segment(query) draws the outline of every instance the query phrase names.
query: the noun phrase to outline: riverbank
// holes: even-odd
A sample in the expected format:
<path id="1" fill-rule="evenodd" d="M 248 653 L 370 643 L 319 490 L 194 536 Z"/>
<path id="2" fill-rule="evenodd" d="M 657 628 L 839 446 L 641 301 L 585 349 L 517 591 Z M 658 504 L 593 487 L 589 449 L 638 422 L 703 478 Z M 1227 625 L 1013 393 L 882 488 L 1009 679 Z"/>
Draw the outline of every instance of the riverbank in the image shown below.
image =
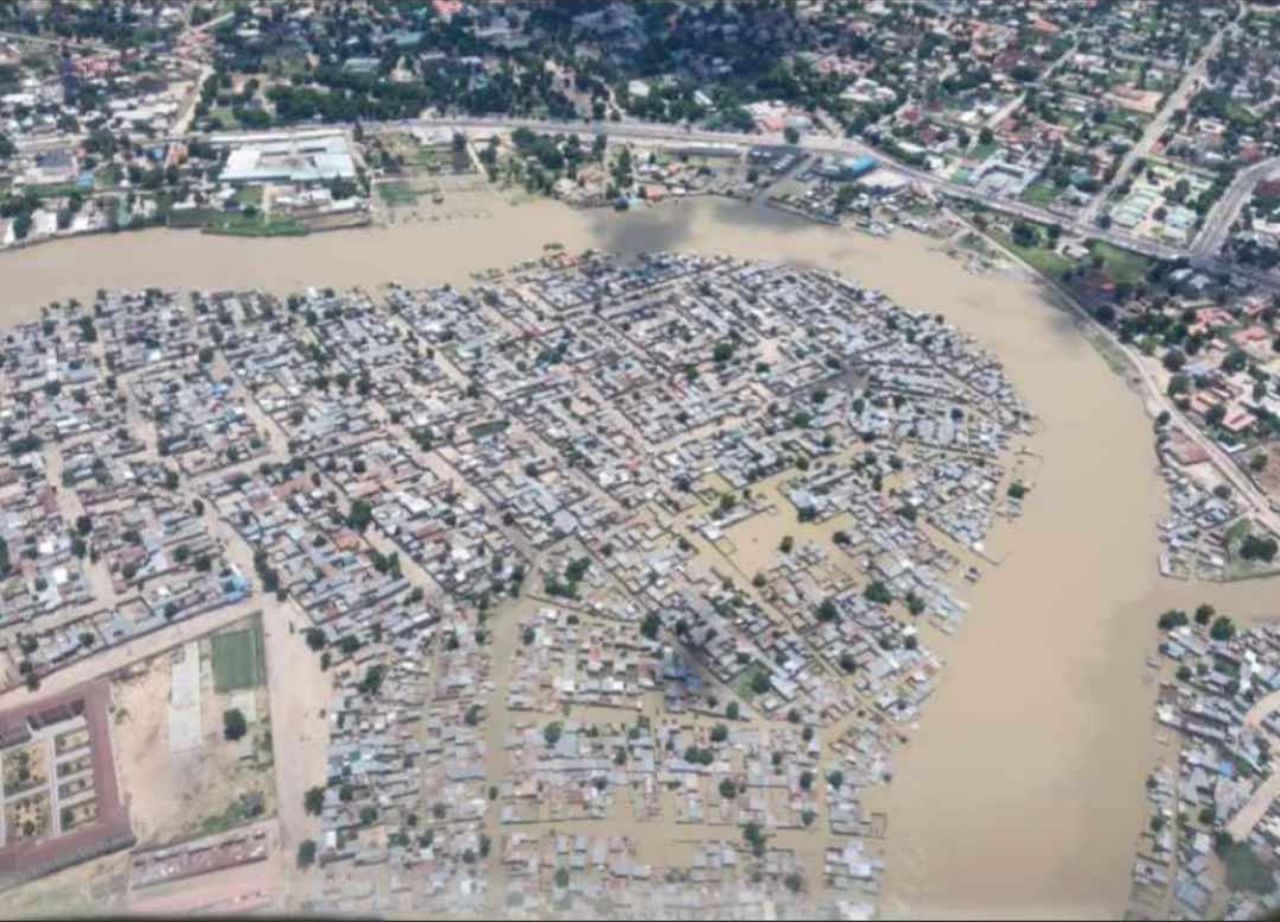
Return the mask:
<path id="1" fill-rule="evenodd" d="M 305 287 L 467 283 L 472 272 L 537 257 L 551 241 L 574 251 L 592 247 L 627 254 L 656 250 L 687 250 L 796 263 L 838 271 L 882 291 L 906 308 L 942 313 L 1000 358 L 1012 383 L 1038 416 L 1039 430 L 1030 447 L 1044 459 L 1019 524 L 997 536 L 1002 560 L 971 593 L 972 613 L 956 637 L 936 645 L 948 662 L 936 695 L 898 760 L 895 783 L 876 795 L 890 815 L 886 910 L 889 914 L 1118 916 L 1126 903 L 1131 849 L 1143 821 L 1142 780 L 1151 761 L 1151 688 L 1142 680 L 1159 610 L 1210 601 L 1241 621 L 1265 615 L 1277 588 L 1273 580 L 1225 586 L 1171 583 L 1157 576 L 1156 522 L 1165 504 L 1143 405 L 1084 338 L 1074 316 L 1048 305 L 1038 285 L 1006 276 L 970 274 L 935 241 L 905 233 L 884 240 L 823 227 L 773 210 L 717 200 L 678 202 L 633 212 L 577 212 L 548 201 L 509 206 L 495 195 L 488 218 L 416 223 L 296 238 L 240 239 L 161 230 L 87 238 L 0 256 L 7 292 L 0 323 L 34 319 L 50 299 L 87 298 L 101 288 L 261 288 L 283 293 Z"/>

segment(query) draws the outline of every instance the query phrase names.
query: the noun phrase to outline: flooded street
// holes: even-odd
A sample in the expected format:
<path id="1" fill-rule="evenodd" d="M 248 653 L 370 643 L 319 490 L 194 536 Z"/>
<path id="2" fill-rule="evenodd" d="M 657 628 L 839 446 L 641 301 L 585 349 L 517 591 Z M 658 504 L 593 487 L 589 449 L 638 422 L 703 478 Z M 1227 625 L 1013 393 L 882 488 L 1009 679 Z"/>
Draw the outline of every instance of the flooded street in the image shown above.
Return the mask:
<path id="1" fill-rule="evenodd" d="M 1085 340 L 1068 314 L 1047 304 L 1033 283 L 968 273 L 927 239 L 903 233 L 888 241 L 834 230 L 760 209 L 714 201 L 686 202 L 628 214 L 575 212 L 549 201 L 508 207 L 495 198 L 492 219 L 464 219 L 257 241 L 166 230 L 84 238 L 0 255 L 4 324 L 31 320 L 50 299 L 91 298 L 97 288 L 262 288 L 279 292 L 300 288 L 467 282 L 471 272 L 540 256 L 546 243 L 627 253 L 671 248 L 828 268 L 880 290 L 904 307 L 941 313 L 996 354 L 1040 423 L 1030 448 L 1041 457 L 1023 519 L 993 536 L 1002 559 L 970 593 L 971 611 L 958 634 L 935 645 L 948 665 L 921 722 L 897 757 L 895 782 L 872 800 L 890 814 L 885 914 L 968 916 L 1119 916 L 1125 904 L 1133 845 L 1143 819 L 1143 780 L 1152 760 L 1151 685 L 1144 683 L 1144 661 L 1155 645 L 1155 618 L 1162 609 L 1209 602 L 1241 621 L 1278 613 L 1280 592 L 1275 580 L 1220 586 L 1169 582 L 1158 576 L 1156 522 L 1165 507 L 1148 420 L 1138 399 Z"/>

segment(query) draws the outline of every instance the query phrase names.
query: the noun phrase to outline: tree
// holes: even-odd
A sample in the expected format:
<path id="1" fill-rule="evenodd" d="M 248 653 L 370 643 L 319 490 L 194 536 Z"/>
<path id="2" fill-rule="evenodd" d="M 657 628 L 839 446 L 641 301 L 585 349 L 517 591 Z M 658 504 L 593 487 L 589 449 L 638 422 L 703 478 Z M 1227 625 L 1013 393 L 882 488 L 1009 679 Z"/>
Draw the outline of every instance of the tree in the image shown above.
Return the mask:
<path id="1" fill-rule="evenodd" d="M 322 813 L 325 797 L 325 789 L 320 786 L 308 788 L 304 795 L 304 807 L 307 813 L 313 815 L 318 816 Z"/>
<path id="2" fill-rule="evenodd" d="M 367 668 L 365 676 L 361 681 L 358 687 L 361 692 L 367 696 L 376 696 L 380 690 L 384 675 L 384 667 L 380 665 L 372 665 Z"/>
<path id="3" fill-rule="evenodd" d="M 848 183 L 842 183 L 837 188 L 834 202 L 837 212 L 842 214 L 847 212 L 852 206 L 857 196 L 857 189 L 852 185 Z"/>
<path id="4" fill-rule="evenodd" d="M 1170 609 L 1159 616 L 1157 624 L 1161 630 L 1167 631 L 1184 626 L 1188 623 L 1188 619 L 1184 611 L 1175 609 Z"/>
<path id="5" fill-rule="evenodd" d="M 1039 233 L 1033 225 L 1020 221 L 1013 225 L 1011 236 L 1014 243 L 1018 246 L 1026 248 L 1031 248 L 1036 246 L 1040 243 Z"/>
<path id="6" fill-rule="evenodd" d="M 797 145 L 800 139 L 800 132 L 795 126 L 789 125 L 784 128 L 784 137 L 787 143 L 791 145 Z"/>
<path id="7" fill-rule="evenodd" d="M 310 839 L 305 839 L 299 845 L 297 851 L 297 866 L 301 869 L 309 868 L 315 862 L 317 848 L 315 842 Z"/>
<path id="8" fill-rule="evenodd" d="M 1277 540 L 1271 537 L 1261 537 L 1251 534 L 1243 539 L 1240 546 L 1240 556 L 1246 560 L 1270 563 L 1276 556 L 1278 549 Z"/>
<path id="9" fill-rule="evenodd" d="M 1205 603 L 1197 607 L 1194 616 L 1196 624 L 1203 626 L 1208 625 L 1216 613 L 1216 610 L 1213 605 Z"/>
<path id="10" fill-rule="evenodd" d="M 242 712 L 238 709 L 233 708 L 225 711 L 223 715 L 224 739 L 234 742 L 242 738 L 247 731 L 247 722 Z"/>
<path id="11" fill-rule="evenodd" d="M 864 591 L 864 596 L 867 600 L 880 605 L 889 605 L 892 601 L 892 596 L 883 582 L 877 580 L 870 583 Z"/>
<path id="12" fill-rule="evenodd" d="M 305 634 L 306 643 L 311 650 L 318 652 L 324 648 L 327 641 L 325 633 L 323 629 L 316 627 L 312 627 L 307 630 Z"/>
<path id="13" fill-rule="evenodd" d="M 352 503 L 347 520 L 348 526 L 354 530 L 363 532 L 372 521 L 372 506 L 367 500 L 357 499 Z"/>
<path id="14" fill-rule="evenodd" d="M 726 725 L 718 722 L 713 728 L 710 734 L 710 738 L 712 742 L 719 743 L 724 742 L 728 736 L 728 729 Z"/>
<path id="15" fill-rule="evenodd" d="M 1236 629 L 1232 620 L 1225 616 L 1219 616 L 1214 620 L 1210 631 L 1210 635 L 1213 640 L 1220 642 L 1226 642 L 1232 639 L 1236 633 Z"/>
<path id="16" fill-rule="evenodd" d="M 794 540 L 792 536 L 787 535 L 782 538 L 779 546 L 782 553 L 790 553 L 794 546 Z"/>
<path id="17" fill-rule="evenodd" d="M 719 791 L 722 797 L 726 799 L 731 799 L 735 797 L 737 792 L 737 788 L 735 782 L 727 778 L 722 780 L 719 787 Z"/>
<path id="18" fill-rule="evenodd" d="M 543 732 L 544 740 L 548 746 L 555 746 L 562 734 L 562 725 L 558 722 L 554 722 L 545 726 Z"/>
<path id="19" fill-rule="evenodd" d="M 740 713 L 740 708 L 737 701 L 731 701 L 726 708 L 726 717 L 730 720 L 738 720 Z"/>
<path id="20" fill-rule="evenodd" d="M 560 889 L 567 888 L 569 881 L 569 871 L 565 868 L 560 868 L 555 872 L 554 879 L 555 886 Z"/>

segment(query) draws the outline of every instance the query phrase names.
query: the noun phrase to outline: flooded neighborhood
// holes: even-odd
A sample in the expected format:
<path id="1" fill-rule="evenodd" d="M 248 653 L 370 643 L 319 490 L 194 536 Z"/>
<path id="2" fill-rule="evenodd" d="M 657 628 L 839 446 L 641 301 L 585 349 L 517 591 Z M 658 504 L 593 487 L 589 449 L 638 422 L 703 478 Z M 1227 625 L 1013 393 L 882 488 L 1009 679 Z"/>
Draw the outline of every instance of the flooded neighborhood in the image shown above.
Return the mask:
<path id="1" fill-rule="evenodd" d="M 51 301 L 92 303 L 96 293 L 72 290 L 67 264 L 92 265 L 109 301 L 112 290 L 209 292 L 196 309 L 268 325 L 290 294 L 295 317 L 314 315 L 323 356 L 342 356 L 341 342 L 356 334 L 369 344 L 361 360 L 380 369 L 368 398 L 352 393 L 320 410 L 301 404 L 287 341 L 269 337 L 222 339 L 208 381 L 231 374 L 254 400 L 194 393 L 192 408 L 232 399 L 239 431 L 222 427 L 216 443 L 181 446 L 179 476 L 220 484 L 203 513 L 229 524 L 267 563 L 246 553 L 231 571 L 247 576 L 264 567 L 310 613 L 313 605 L 332 606 L 295 576 L 270 535 L 289 536 L 290 547 L 319 544 L 297 531 L 317 500 L 304 464 L 296 489 L 275 468 L 299 437 L 325 447 L 306 461 L 353 503 L 368 495 L 374 547 L 368 578 L 390 580 L 385 601 L 329 624 L 316 607 L 310 619 L 325 633 L 309 651 L 300 633 L 278 648 L 268 641 L 268 662 L 321 657 L 352 689 L 312 703 L 325 716 L 331 775 L 340 765 L 348 788 L 330 788 L 317 829 L 320 851 L 353 849 L 356 866 L 379 866 L 422 838 L 423 811 L 462 811 L 429 839 L 439 888 L 481 910 L 499 896 L 470 875 L 464 858 L 502 847 L 505 900 L 586 852 L 583 872 L 623 861 L 641 881 L 671 858 L 647 845 L 645 822 L 740 822 L 741 808 L 769 835 L 764 860 L 779 881 L 795 874 L 811 892 L 848 890 L 890 914 L 1002 906 L 1005 913 L 1115 912 L 1127 897 L 1126 863 L 1142 827 L 1154 688 L 1142 677 L 1156 612 L 1196 594 L 1161 578 L 1158 523 L 1169 513 L 1150 424 L 1141 402 L 1031 280 L 973 271 L 928 238 L 896 234 L 890 241 L 829 230 L 778 214 L 706 200 L 600 217 L 547 203 L 494 204 L 503 222 L 469 219 L 272 240 L 197 239 L 172 230 L 87 240 L 3 256 L 20 263 L 9 322 L 36 322 Z M 853 443 L 866 441 L 849 457 L 919 509 L 957 578 L 941 595 L 928 575 L 873 563 L 891 607 L 919 627 L 884 635 L 894 622 L 865 621 L 885 600 L 842 594 L 877 514 L 854 505 L 820 467 L 797 471 L 794 455 L 822 458 L 842 449 L 804 436 L 787 451 L 741 439 L 758 399 L 699 392 L 728 366 L 737 378 L 774 381 L 774 366 L 796 353 L 768 325 L 741 341 L 742 329 L 721 308 L 705 314 L 695 306 L 707 290 L 678 280 L 693 311 L 685 320 L 710 326 L 683 346 L 660 313 L 628 306 L 628 347 L 659 355 L 680 374 L 679 396 L 628 410 L 634 388 L 660 385 L 626 353 L 592 355 L 592 287 L 627 300 L 627 272 L 592 277 L 589 288 L 549 286 L 569 254 L 593 247 L 634 259 L 647 275 L 726 265 L 719 257 L 654 263 L 640 257 L 662 248 L 822 268 L 908 308 L 942 316 L 997 358 L 1019 400 L 1009 420 L 1022 433 L 1005 475 L 990 479 L 980 468 L 945 472 L 965 485 L 958 503 L 931 511 L 927 451 L 903 470 L 865 466 L 878 434 L 897 445 L 893 420 L 866 398 L 910 379 L 822 367 L 783 375 L 793 406 L 802 406 L 805 428 L 827 431 L 827 418 L 849 418 Z M 830 603 L 843 627 L 820 641 L 821 660 L 877 701 L 876 685 L 891 675 L 857 652 L 842 631 L 897 637 L 894 668 L 915 677 L 869 725 L 820 688 L 794 683 L 808 654 L 803 636 L 752 652 L 753 618 L 768 624 L 768 609 L 810 610 Z M 379 683 L 418 718 L 385 740 L 440 771 L 436 806 L 388 809 L 338 728 L 384 719 L 363 711 L 362 683 Z M 495 562 L 481 570 L 446 560 L 394 522 L 444 514 L 431 511 L 436 490 L 483 475 L 478 494 L 451 500 L 466 512 L 469 554 Z M 701 570 L 706 611 L 692 594 L 662 617 L 684 627 L 696 658 L 630 639 L 644 629 L 647 607 L 628 600 Z M 548 362 L 547 349 L 575 367 L 607 358 L 608 375 L 569 387 L 564 407 L 551 380 L 533 404 L 519 381 Z M 594 419 L 591 442 L 570 443 L 588 481 L 538 459 L 576 417 Z M 489 598 L 491 616 L 425 598 L 423 623 L 400 586 L 443 586 L 467 599 Z M 391 388 L 426 386 L 456 396 L 436 406 L 386 400 L 390 416 L 360 408 Z M 336 893 L 364 893 L 364 901 L 336 905 L 396 906 L 396 879 L 377 873 L 367 887 L 333 877 Z M 721 853 L 688 852 L 708 881 L 741 897 L 743 880 Z M 632 833 L 585 834 L 560 842 L 548 831 L 595 818 L 633 816 Z M 1231 612 L 1243 622 L 1269 613 L 1268 583 L 1240 584 Z M 653 456 L 662 466 L 610 474 L 605 446 Z M 483 409 L 486 399 L 518 412 L 528 430 L 491 430 Z M 583 311 L 579 336 L 547 339 L 546 324 L 565 311 Z M 731 622 L 713 613 L 716 597 L 730 584 L 748 606 Z M 968 452 L 1009 451 L 1007 436 L 970 429 Z M 915 438 L 956 439 L 958 424 L 946 410 Z M 260 503 L 275 494 L 304 518 L 265 521 Z M 367 805 L 377 816 L 371 832 L 332 835 Z M 498 601 L 519 580 L 547 601 L 520 606 Z M 523 360 L 502 328 L 543 330 Z M 752 703 L 725 720 L 724 685 L 742 689 Z M 509 296 L 487 272 L 526 263 Z M 425 647 L 400 645 L 401 631 L 431 622 Z M 1019 873 L 981 861 L 987 850 L 1007 851 Z M 525 816 L 524 785 L 536 784 L 543 812 Z M 575 899 L 597 900 L 589 875 L 569 885 Z M 501 753 L 503 784 L 489 789 L 486 766 Z M 651 893 L 656 905 L 678 905 L 680 885 Z M 946 844 L 962 836 L 973 844 L 973 866 Z M 356 301 L 326 300 L 325 290 L 359 287 Z M 819 839 L 789 834 L 813 822 L 830 831 Z M 772 783 L 769 751 L 791 753 Z M 753 729 L 755 713 L 796 729 Z M 1063 862 L 1062 842 L 1079 842 L 1079 859 Z M 200 453 L 236 452 L 231 468 Z M 509 823 L 533 824 L 527 834 L 505 835 Z M 610 521 L 632 521 L 607 542 Z M 778 407 L 787 428 L 801 410 Z M 369 327 L 378 302 L 392 313 Z M 630 617 L 624 636 L 607 619 Z M 472 433 L 460 443 L 455 412 Z"/>

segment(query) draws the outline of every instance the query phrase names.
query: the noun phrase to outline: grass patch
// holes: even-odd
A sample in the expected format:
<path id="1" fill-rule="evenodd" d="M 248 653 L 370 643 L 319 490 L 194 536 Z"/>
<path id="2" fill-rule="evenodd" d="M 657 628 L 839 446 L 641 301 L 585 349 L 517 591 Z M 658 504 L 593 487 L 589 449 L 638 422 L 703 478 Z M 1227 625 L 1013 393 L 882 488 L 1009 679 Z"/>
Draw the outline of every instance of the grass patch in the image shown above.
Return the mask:
<path id="1" fill-rule="evenodd" d="M 967 159 L 979 162 L 984 161 L 999 149 L 995 142 L 985 144 L 979 143 L 967 154 Z"/>
<path id="2" fill-rule="evenodd" d="M 378 185 L 378 193 L 383 202 L 390 206 L 407 205 L 414 205 L 418 200 L 419 194 L 408 182 L 385 182 Z"/>
<path id="3" fill-rule="evenodd" d="M 201 835 L 212 835 L 222 833 L 255 819 L 262 814 L 253 812 L 243 799 L 238 799 L 230 804 L 222 813 L 213 814 L 205 817 L 200 821 L 199 827 Z"/>
<path id="4" fill-rule="evenodd" d="M 1098 241 L 1091 248 L 1092 253 L 1102 258 L 1104 267 L 1116 282 L 1131 285 L 1144 281 L 1151 266 L 1151 261 L 1147 257 L 1120 248 L 1106 242 Z"/>
<path id="5" fill-rule="evenodd" d="M 239 123 L 231 108 L 226 106 L 217 106 L 210 111 L 208 116 L 211 122 L 215 123 L 221 130 L 234 130 L 239 127 Z"/>
<path id="6" fill-rule="evenodd" d="M 1227 552 L 1226 578 L 1230 580 L 1246 579 L 1280 572 L 1280 563 L 1245 559 L 1240 552 L 1243 541 L 1253 530 L 1248 516 L 1243 516 L 1227 529 L 1224 535 Z M 1265 535 L 1266 531 L 1259 531 L 1258 535 Z"/>
<path id="7" fill-rule="evenodd" d="M 1058 198 L 1060 191 L 1053 183 L 1039 180 L 1031 185 L 1021 196 L 1022 200 L 1028 203 L 1042 207 L 1050 205 Z"/>
<path id="8" fill-rule="evenodd" d="M 28 186 L 28 190 L 40 199 L 66 197 L 77 191 L 84 193 L 92 190 L 79 190 L 75 183 L 57 183 L 53 184 Z"/>
<path id="9" fill-rule="evenodd" d="M 121 177 L 121 171 L 119 166 L 113 163 L 100 166 L 95 172 L 95 186 L 101 188 L 115 188 L 119 184 Z"/>
<path id="10" fill-rule="evenodd" d="M 293 218 L 275 217 L 270 218 L 260 215 L 229 214 L 231 215 L 220 215 L 205 227 L 205 233 L 251 237 L 302 236 L 308 233 L 308 229 Z"/>
<path id="11" fill-rule="evenodd" d="M 1060 280 L 1068 270 L 1074 266 L 1074 262 L 1042 243 L 1034 246 L 1023 246 L 1014 242 L 1009 234 L 1002 231 L 992 231 L 993 235 L 1004 246 L 1039 272 L 1052 278 Z"/>
<path id="12" fill-rule="evenodd" d="M 238 690 L 258 687 L 263 684 L 264 676 L 261 626 L 260 622 L 256 622 L 250 627 L 214 635 L 211 639 L 211 654 L 215 691 L 219 694 Z"/>
<path id="13" fill-rule="evenodd" d="M 767 669 L 759 663 L 752 663 L 735 679 L 732 687 L 735 693 L 745 701 L 751 701 L 757 694 L 754 688 L 754 683 L 757 676 L 763 676 L 767 678 L 769 674 Z"/>
<path id="14" fill-rule="evenodd" d="M 444 164 L 443 160 L 439 153 L 436 149 L 424 147 L 420 147 L 415 154 L 414 161 L 417 167 L 429 170 L 437 170 L 442 168 Z"/>
<path id="15" fill-rule="evenodd" d="M 252 205 L 256 207 L 261 205 L 263 198 L 263 188 L 260 186 L 246 186 L 236 190 L 235 195 L 235 200 L 243 206 Z"/>
<path id="16" fill-rule="evenodd" d="M 168 226 L 175 228 L 190 228 L 205 227 L 211 222 L 219 218 L 219 214 L 216 210 L 209 208 L 190 208 L 192 209 L 171 210 L 167 218 Z"/>

